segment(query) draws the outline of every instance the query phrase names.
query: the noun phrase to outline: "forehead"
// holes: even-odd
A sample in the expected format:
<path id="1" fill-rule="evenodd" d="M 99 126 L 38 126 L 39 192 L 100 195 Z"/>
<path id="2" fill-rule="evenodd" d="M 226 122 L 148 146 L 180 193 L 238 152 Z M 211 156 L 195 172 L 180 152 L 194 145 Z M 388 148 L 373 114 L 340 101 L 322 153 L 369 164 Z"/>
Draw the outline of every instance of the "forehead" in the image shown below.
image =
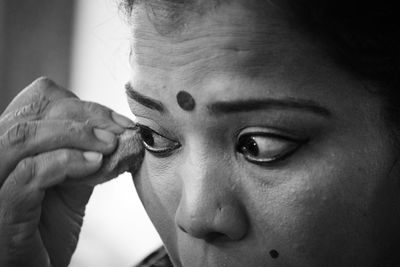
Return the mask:
<path id="1" fill-rule="evenodd" d="M 249 5 L 243 4 L 243 1 L 229 1 L 202 14 L 196 13 L 189 14 L 190 19 L 182 20 L 183 25 L 177 33 L 163 35 L 152 22 L 149 10 L 142 6 L 137 9 L 134 15 L 133 42 L 131 61 L 135 78 L 134 83 L 145 82 L 158 88 L 167 89 L 178 84 L 184 88 L 191 87 L 201 88 L 204 82 L 209 82 L 211 78 L 219 75 L 224 76 L 242 77 L 247 79 L 275 77 L 280 80 L 283 75 L 293 79 L 293 73 L 299 73 L 298 69 L 301 64 L 301 72 L 305 74 L 314 72 L 311 68 L 316 64 L 304 64 L 306 60 L 310 61 L 310 56 L 320 53 L 319 48 L 302 35 L 294 27 L 287 14 L 280 8 L 266 1 L 258 9 L 256 4 Z"/>

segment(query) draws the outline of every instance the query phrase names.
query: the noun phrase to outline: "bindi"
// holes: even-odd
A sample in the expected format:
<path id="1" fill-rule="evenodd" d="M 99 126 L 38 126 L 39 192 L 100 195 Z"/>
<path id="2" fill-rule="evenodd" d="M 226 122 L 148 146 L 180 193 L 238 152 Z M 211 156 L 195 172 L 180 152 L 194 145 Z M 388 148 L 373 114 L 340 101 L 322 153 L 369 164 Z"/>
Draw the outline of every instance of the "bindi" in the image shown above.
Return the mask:
<path id="1" fill-rule="evenodd" d="M 190 111 L 194 110 L 195 106 L 195 101 L 193 97 L 188 92 L 184 91 L 181 91 L 176 95 L 178 104 L 183 110 Z"/>

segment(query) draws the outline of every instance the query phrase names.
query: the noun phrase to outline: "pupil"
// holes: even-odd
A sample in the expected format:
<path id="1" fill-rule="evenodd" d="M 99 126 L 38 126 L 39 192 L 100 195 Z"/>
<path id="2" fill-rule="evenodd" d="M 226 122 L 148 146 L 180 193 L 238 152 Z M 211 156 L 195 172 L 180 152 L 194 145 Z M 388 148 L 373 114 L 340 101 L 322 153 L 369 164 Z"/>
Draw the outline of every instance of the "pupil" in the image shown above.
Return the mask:
<path id="1" fill-rule="evenodd" d="M 253 138 L 248 136 L 243 136 L 245 137 L 242 137 L 240 141 L 241 141 L 239 147 L 240 145 L 240 150 L 241 152 L 249 154 L 253 156 L 258 156 L 259 152 L 258 147 L 256 142 Z"/>
<path id="2" fill-rule="evenodd" d="M 154 144 L 154 139 L 152 134 L 149 130 L 143 129 L 142 129 L 141 133 L 141 137 L 146 144 L 150 146 L 153 146 Z"/>

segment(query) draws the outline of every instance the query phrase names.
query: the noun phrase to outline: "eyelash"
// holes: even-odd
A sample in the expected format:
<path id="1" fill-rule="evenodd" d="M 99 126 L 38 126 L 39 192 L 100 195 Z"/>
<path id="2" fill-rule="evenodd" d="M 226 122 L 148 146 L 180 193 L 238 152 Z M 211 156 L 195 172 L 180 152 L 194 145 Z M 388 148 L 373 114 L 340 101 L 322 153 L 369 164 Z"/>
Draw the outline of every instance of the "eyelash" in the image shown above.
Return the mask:
<path id="1" fill-rule="evenodd" d="M 250 132 L 239 135 L 237 139 L 236 144 L 236 152 L 242 154 L 245 159 L 252 164 L 261 165 L 270 165 L 282 161 L 290 156 L 298 150 L 306 141 L 297 140 L 272 133 L 264 132 Z M 146 126 L 138 124 L 143 144 L 146 150 L 155 156 L 160 157 L 168 157 L 172 152 L 181 147 L 180 143 L 164 136 Z M 164 148 L 155 148 L 155 138 L 160 143 L 164 143 Z M 265 154 L 263 158 L 257 158 L 259 154 Z"/>
<path id="2" fill-rule="evenodd" d="M 257 165 L 268 165 L 272 164 L 277 163 L 284 160 L 290 156 L 298 150 L 301 146 L 307 142 L 307 140 L 297 140 L 283 136 L 271 133 L 265 132 L 251 132 L 240 135 L 237 140 L 236 151 L 242 154 L 245 159 L 250 162 Z M 263 151 L 260 152 L 260 144 L 257 143 L 257 139 L 264 139 L 264 147 L 266 144 L 270 146 L 270 150 L 264 151 L 264 154 L 271 154 L 262 158 L 257 158 L 258 155 L 253 155 L 251 153 L 263 154 Z M 242 141 L 247 138 L 244 142 Z"/>
<path id="3" fill-rule="evenodd" d="M 148 127 L 143 125 L 138 124 L 139 128 L 139 132 L 141 136 L 142 142 L 146 150 L 156 156 L 161 157 L 166 157 L 170 155 L 173 151 L 177 149 L 181 146 L 179 142 L 170 139 L 162 135 Z M 160 149 L 154 148 L 154 144 L 148 144 L 150 143 L 154 143 L 154 139 L 157 138 L 162 139 L 162 140 L 169 143 L 170 146 L 163 148 Z M 152 142 L 148 142 L 150 138 L 153 138 Z"/>

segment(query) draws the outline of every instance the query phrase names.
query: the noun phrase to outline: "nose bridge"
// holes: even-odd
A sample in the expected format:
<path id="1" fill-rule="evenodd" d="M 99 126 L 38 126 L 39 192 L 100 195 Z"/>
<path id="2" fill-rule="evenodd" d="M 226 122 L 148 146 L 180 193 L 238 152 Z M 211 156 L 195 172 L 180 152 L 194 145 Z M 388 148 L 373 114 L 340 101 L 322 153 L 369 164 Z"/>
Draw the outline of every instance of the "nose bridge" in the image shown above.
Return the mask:
<path id="1" fill-rule="evenodd" d="M 232 177 L 228 162 L 227 162 L 217 155 L 212 156 L 213 153 L 207 152 L 200 148 L 191 150 L 192 152 L 187 154 L 185 159 L 179 168 L 177 173 L 180 177 L 182 182 L 182 195 L 176 215 L 176 223 L 180 229 L 193 237 L 207 239 L 218 236 L 236 240 L 241 239 L 247 231 L 247 218 L 244 210 L 240 202 L 232 188 L 235 187 Z"/>

